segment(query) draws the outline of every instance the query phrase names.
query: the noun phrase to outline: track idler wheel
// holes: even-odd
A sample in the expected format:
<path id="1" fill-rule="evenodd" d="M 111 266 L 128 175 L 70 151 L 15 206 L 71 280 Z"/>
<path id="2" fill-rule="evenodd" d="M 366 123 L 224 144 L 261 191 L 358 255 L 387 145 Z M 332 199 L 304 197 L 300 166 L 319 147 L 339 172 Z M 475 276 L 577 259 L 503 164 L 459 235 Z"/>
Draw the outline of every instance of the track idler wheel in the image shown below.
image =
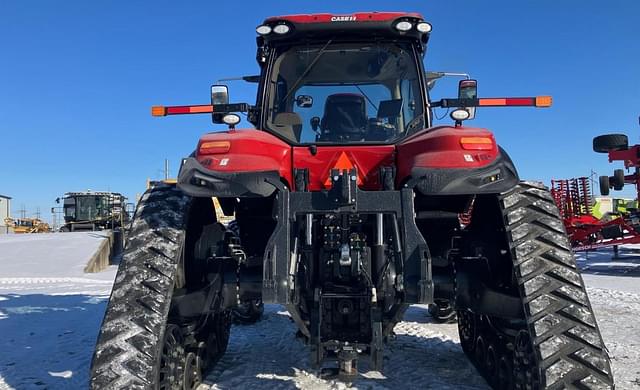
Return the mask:
<path id="1" fill-rule="evenodd" d="M 185 360 L 184 377 L 183 381 L 184 385 L 184 389 L 195 390 L 202 382 L 202 362 L 200 356 L 193 352 L 189 352 L 186 357 Z"/>
<path id="2" fill-rule="evenodd" d="M 185 370 L 185 350 L 183 344 L 183 339 L 180 327 L 172 324 L 167 324 L 164 339 L 162 345 L 162 350 L 160 360 L 157 389 L 165 390 L 182 389 L 183 377 Z"/>
<path id="3" fill-rule="evenodd" d="M 475 314 L 468 310 L 460 310 L 457 314 L 458 322 L 458 326 L 461 346 L 465 353 L 469 354 L 473 352 L 476 339 L 477 327 L 477 319 Z"/>
<path id="4" fill-rule="evenodd" d="M 496 382 L 498 371 L 498 358 L 499 360 L 498 352 L 496 346 L 491 342 L 486 348 L 484 366 L 485 364 L 485 369 L 489 378 L 492 378 L 492 381 Z"/>
<path id="5" fill-rule="evenodd" d="M 474 353 L 475 361 L 480 369 L 485 370 L 486 344 L 484 339 L 482 336 L 478 336 L 475 342 Z"/>
<path id="6" fill-rule="evenodd" d="M 539 375 L 535 367 L 535 356 L 532 347 L 532 341 L 527 331 L 520 331 L 517 336 L 515 342 L 513 375 L 514 381 L 514 388 L 520 390 L 538 389 L 540 385 Z"/>
<path id="7" fill-rule="evenodd" d="M 496 388 L 500 390 L 509 390 L 513 388 L 513 360 L 509 353 L 500 357 L 497 368 L 496 383 Z"/>
<path id="8" fill-rule="evenodd" d="M 213 367 L 225 352 L 229 341 L 232 318 L 229 309 L 216 314 L 214 319 L 209 321 L 208 328 L 208 333 L 206 336 L 206 346 L 204 349 L 204 353 L 201 352 L 200 354 L 204 360 L 204 370 Z"/>

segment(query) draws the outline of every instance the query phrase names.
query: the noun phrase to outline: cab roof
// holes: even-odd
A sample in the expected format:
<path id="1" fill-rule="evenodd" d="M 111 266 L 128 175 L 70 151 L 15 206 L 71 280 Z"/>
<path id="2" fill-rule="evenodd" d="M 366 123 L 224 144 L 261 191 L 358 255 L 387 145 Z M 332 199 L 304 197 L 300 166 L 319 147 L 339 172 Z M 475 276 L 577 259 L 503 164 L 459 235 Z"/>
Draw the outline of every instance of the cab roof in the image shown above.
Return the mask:
<path id="1" fill-rule="evenodd" d="M 307 14 L 296 14 L 270 17 L 264 20 L 264 24 L 281 21 L 288 21 L 292 23 L 321 23 L 344 22 L 368 22 L 393 21 L 397 19 L 405 17 L 405 18 L 424 19 L 419 13 L 395 12 L 358 12 L 351 14 L 333 14 L 329 13 Z"/>
<path id="2" fill-rule="evenodd" d="M 412 40 L 420 45 L 423 50 L 428 40 L 431 27 L 419 13 L 399 12 L 359 12 L 351 14 L 333 14 L 329 13 L 309 14 L 298 14 L 269 17 L 255 30 L 259 33 L 258 46 L 266 44 L 294 44 L 301 41 L 324 40 L 331 39 L 336 41 L 341 40 L 351 40 L 355 39 L 368 41 L 382 38 L 406 40 Z M 402 30 L 397 26 L 401 22 L 408 22 L 410 27 L 408 30 Z M 417 27 L 421 23 L 429 26 L 428 31 L 419 31 Z"/>

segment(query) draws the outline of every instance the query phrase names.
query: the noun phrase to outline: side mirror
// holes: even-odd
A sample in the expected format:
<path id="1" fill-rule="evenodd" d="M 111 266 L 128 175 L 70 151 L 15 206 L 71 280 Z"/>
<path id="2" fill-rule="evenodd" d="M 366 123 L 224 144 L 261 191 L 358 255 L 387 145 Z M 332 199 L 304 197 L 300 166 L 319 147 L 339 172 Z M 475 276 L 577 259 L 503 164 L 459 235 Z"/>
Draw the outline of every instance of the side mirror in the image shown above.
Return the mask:
<path id="1" fill-rule="evenodd" d="M 222 104 L 229 104 L 228 87 L 225 85 L 211 85 L 211 105 Z M 212 119 L 213 123 L 219 124 L 224 123 L 223 120 L 224 115 L 222 114 L 212 113 Z"/>
<path id="2" fill-rule="evenodd" d="M 477 80 L 462 80 L 459 82 L 458 93 L 458 99 L 477 99 Z M 466 110 L 469 114 L 468 120 L 475 118 L 475 107 L 460 107 Z"/>
<path id="3" fill-rule="evenodd" d="M 60 203 L 60 198 L 58 198 L 60 197 L 56 198 L 55 202 L 58 204 Z"/>
<path id="4" fill-rule="evenodd" d="M 317 130 L 320 124 L 320 118 L 317 116 L 315 116 L 311 118 L 310 123 L 313 130 L 313 131 L 317 133 Z"/>
<path id="5" fill-rule="evenodd" d="M 296 97 L 296 103 L 298 107 L 304 108 L 308 108 L 312 107 L 313 103 L 313 97 L 309 95 L 300 95 Z"/>

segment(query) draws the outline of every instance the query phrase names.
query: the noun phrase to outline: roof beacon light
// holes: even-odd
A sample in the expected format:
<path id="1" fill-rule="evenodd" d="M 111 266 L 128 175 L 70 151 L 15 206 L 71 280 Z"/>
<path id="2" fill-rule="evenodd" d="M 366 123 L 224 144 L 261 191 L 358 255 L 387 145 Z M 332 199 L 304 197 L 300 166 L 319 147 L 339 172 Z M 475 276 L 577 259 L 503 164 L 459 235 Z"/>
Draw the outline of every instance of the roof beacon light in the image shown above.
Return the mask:
<path id="1" fill-rule="evenodd" d="M 396 29 L 402 32 L 405 32 L 410 30 L 413 26 L 410 22 L 406 21 L 402 21 L 398 23 L 395 25 Z"/>
<path id="2" fill-rule="evenodd" d="M 285 34 L 289 32 L 290 31 L 290 27 L 288 25 L 284 24 L 279 24 L 273 28 L 273 31 L 278 34 Z"/>
<path id="3" fill-rule="evenodd" d="M 266 25 L 261 25 L 256 28 L 256 32 L 260 35 L 266 35 L 272 32 L 272 28 L 270 26 Z"/>
<path id="4" fill-rule="evenodd" d="M 426 22 L 421 22 L 416 25 L 416 29 L 420 32 L 424 33 L 428 33 L 432 31 L 432 26 L 430 23 Z"/>

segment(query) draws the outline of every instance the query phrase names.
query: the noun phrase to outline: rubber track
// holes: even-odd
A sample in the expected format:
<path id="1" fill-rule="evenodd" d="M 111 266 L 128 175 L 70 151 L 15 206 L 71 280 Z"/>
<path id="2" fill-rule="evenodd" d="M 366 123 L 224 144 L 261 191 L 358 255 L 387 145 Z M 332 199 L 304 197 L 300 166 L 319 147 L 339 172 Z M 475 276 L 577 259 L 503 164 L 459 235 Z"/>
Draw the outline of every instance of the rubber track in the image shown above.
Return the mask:
<path id="1" fill-rule="evenodd" d="M 92 362 L 90 384 L 92 389 L 151 389 L 156 381 L 158 363 L 161 351 L 160 341 L 163 337 L 172 295 L 174 278 L 181 253 L 185 232 L 185 219 L 191 199 L 172 185 L 159 185 L 147 191 L 140 201 L 123 256 L 117 274 L 100 332 Z"/>
<path id="2" fill-rule="evenodd" d="M 551 389 L 570 388 L 613 389 L 613 379 L 609 358 L 594 316 L 583 281 L 575 262 L 563 223 L 551 195 L 541 183 L 523 182 L 511 191 L 502 195 L 500 199 L 514 265 L 514 271 L 523 300 L 528 329 L 532 342 L 541 387 Z"/>

